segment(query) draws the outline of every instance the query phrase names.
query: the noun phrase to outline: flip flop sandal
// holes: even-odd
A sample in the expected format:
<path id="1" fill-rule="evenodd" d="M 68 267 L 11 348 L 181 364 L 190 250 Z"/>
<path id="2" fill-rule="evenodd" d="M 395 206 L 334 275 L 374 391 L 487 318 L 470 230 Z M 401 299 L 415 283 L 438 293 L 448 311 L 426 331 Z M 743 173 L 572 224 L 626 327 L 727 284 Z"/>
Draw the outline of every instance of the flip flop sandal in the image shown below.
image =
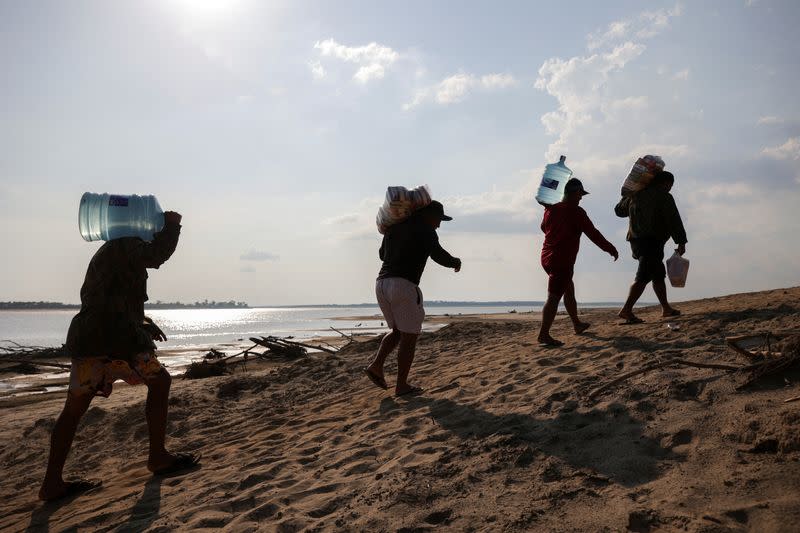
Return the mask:
<path id="1" fill-rule="evenodd" d="M 634 318 L 629 318 L 623 321 L 624 322 L 620 322 L 617 324 L 624 325 L 632 325 L 641 324 L 645 322 L 644 320 L 638 317 L 632 317 Z"/>
<path id="2" fill-rule="evenodd" d="M 177 453 L 175 456 L 175 460 L 168 466 L 153 471 L 153 476 L 165 476 L 184 472 L 200 465 L 200 454 L 186 453 Z"/>
<path id="3" fill-rule="evenodd" d="M 565 343 L 562 341 L 553 340 L 552 342 L 539 342 L 539 346 L 541 347 L 552 348 L 560 347 L 564 346 Z"/>
<path id="4" fill-rule="evenodd" d="M 580 335 L 584 333 L 591 328 L 591 324 L 587 323 L 584 323 L 579 330 L 575 332 L 576 335 Z"/>
<path id="5" fill-rule="evenodd" d="M 66 488 L 65 492 L 55 497 L 45 499 L 44 501 L 49 502 L 57 501 L 63 499 L 73 497 L 83 493 L 89 492 L 102 486 L 102 481 L 97 480 L 79 479 L 66 482 Z"/>
<path id="6" fill-rule="evenodd" d="M 681 315 L 681 312 L 678 310 L 673 310 L 670 314 L 664 315 L 662 315 L 662 318 L 672 318 L 677 317 Z"/>
<path id="7" fill-rule="evenodd" d="M 424 390 L 423 388 L 415 386 L 412 386 L 407 390 L 401 393 L 396 393 L 395 396 L 398 397 L 409 396 L 421 394 Z"/>
<path id="8" fill-rule="evenodd" d="M 385 379 L 371 372 L 368 368 L 364 368 L 363 371 L 366 376 L 378 387 L 385 390 L 389 388 L 385 380 Z"/>

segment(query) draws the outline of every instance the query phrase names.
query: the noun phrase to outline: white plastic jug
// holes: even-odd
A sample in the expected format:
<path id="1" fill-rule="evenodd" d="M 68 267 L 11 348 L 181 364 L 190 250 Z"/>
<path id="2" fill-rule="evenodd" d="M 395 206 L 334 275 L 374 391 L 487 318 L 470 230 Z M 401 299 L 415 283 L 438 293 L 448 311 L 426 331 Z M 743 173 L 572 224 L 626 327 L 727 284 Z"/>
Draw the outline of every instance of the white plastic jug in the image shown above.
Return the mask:
<path id="1" fill-rule="evenodd" d="M 666 262 L 668 277 L 672 286 L 675 287 L 684 287 L 687 279 L 690 261 L 684 258 L 676 251 Z"/>
<path id="2" fill-rule="evenodd" d="M 559 162 L 546 165 L 540 185 L 536 195 L 536 201 L 543 205 L 552 205 L 561 202 L 563 198 L 566 183 L 574 173 L 565 164 L 566 156 L 561 155 Z"/>
<path id="3" fill-rule="evenodd" d="M 100 194 L 86 192 L 81 198 L 79 209 L 79 229 L 82 237 L 87 241 L 103 240 L 107 241 L 123 237 L 139 237 L 147 241 L 153 240 L 153 234 L 161 230 L 164 225 L 164 217 L 163 212 L 155 196 L 149 195 L 142 196 L 136 195 L 115 195 L 106 193 Z"/>

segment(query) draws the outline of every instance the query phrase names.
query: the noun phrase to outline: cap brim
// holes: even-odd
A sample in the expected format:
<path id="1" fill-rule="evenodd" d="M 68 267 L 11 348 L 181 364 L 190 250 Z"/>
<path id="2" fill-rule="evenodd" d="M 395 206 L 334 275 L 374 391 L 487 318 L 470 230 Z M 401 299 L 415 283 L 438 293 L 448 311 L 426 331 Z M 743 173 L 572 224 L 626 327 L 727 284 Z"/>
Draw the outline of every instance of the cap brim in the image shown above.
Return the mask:
<path id="1" fill-rule="evenodd" d="M 442 214 L 441 219 L 443 221 L 449 221 L 453 220 L 452 217 Z"/>

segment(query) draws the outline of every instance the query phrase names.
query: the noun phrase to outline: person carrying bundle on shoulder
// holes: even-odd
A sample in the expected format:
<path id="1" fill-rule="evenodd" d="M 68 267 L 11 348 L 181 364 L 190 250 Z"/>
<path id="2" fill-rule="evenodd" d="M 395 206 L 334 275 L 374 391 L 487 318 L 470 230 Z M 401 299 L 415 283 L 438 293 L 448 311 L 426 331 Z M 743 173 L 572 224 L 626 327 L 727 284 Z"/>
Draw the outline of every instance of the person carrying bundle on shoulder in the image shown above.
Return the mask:
<path id="1" fill-rule="evenodd" d="M 376 283 L 376 298 L 391 332 L 385 335 L 371 364 L 363 369 L 366 376 L 379 388 L 388 389 L 384 374 L 385 360 L 394 349 L 398 348 L 398 371 L 394 395 L 399 396 L 421 393 L 422 388 L 409 384 L 408 377 L 414 358 L 417 339 L 420 333 L 425 315 L 422 293 L 418 285 L 429 257 L 442 266 L 460 271 L 461 261 L 442 248 L 436 232 L 442 221 L 449 221 L 453 219 L 445 214 L 441 202 L 433 201 L 426 206 L 416 211 L 408 218 L 387 228 L 379 251 L 382 264 Z"/>
<path id="2" fill-rule="evenodd" d="M 584 209 L 579 206 L 582 197 L 587 194 L 580 180 L 571 177 L 565 185 L 563 201 L 546 206 L 541 228 L 545 235 L 541 256 L 541 264 L 548 276 L 548 293 L 547 300 L 542 310 L 542 320 L 538 340 L 541 346 L 556 347 L 565 344 L 550 335 L 550 329 L 557 313 L 559 303 L 563 296 L 565 309 L 572 320 L 575 333 L 580 334 L 590 327 L 590 324 L 580 321 L 578 317 L 573 278 L 574 267 L 579 249 L 581 235 L 585 233 L 593 243 L 617 260 L 619 252 L 594 226 Z"/>
<path id="3" fill-rule="evenodd" d="M 626 301 L 618 316 L 624 320 L 623 324 L 637 324 L 645 322 L 633 313 L 633 307 L 641 296 L 648 283 L 652 283 L 653 289 L 662 307 L 662 317 L 674 317 L 680 315 L 679 311 L 671 306 L 668 300 L 665 280 L 666 272 L 664 265 L 664 246 L 670 238 L 677 244 L 677 254 L 684 255 L 687 241 L 686 232 L 674 199 L 670 192 L 674 184 L 674 174 L 663 170 L 656 173 L 648 186 L 635 194 L 623 197 L 615 207 L 615 214 L 622 218 L 629 218 L 629 227 L 627 239 L 630 243 L 633 258 L 638 260 L 638 268 Z"/>

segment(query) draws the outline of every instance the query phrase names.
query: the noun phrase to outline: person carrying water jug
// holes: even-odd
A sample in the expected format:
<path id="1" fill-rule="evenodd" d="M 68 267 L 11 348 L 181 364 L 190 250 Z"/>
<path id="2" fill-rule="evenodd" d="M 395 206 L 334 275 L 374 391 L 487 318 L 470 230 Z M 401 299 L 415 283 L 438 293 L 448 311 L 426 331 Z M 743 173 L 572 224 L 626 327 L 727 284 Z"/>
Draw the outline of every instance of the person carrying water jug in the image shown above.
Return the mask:
<path id="1" fill-rule="evenodd" d="M 429 205 L 415 212 L 406 220 L 389 227 L 385 234 L 378 254 L 383 263 L 376 282 L 376 294 L 380 309 L 392 331 L 385 335 L 372 362 L 364 371 L 368 378 L 379 388 L 388 389 L 384 374 L 384 366 L 387 356 L 398 346 L 398 371 L 395 389 L 395 396 L 421 393 L 422 388 L 408 384 L 408 377 L 414 358 L 417 339 L 421 331 L 425 314 L 422 293 L 418 286 L 428 258 L 445 267 L 460 271 L 461 260 L 452 256 L 440 246 L 436 230 L 443 221 L 449 221 L 453 219 L 446 215 L 440 202 L 432 201 Z"/>
<path id="2" fill-rule="evenodd" d="M 146 293 L 147 268 L 157 269 L 170 258 L 177 246 L 181 227 L 181 215 L 169 211 L 164 213 L 164 227 L 148 242 L 138 237 L 123 237 L 108 241 L 96 252 L 90 262 L 81 291 L 81 308 L 70 324 L 65 349 L 72 362 L 66 403 L 53 428 L 46 474 L 39 495 L 41 500 L 52 501 L 98 487 L 102 483 L 97 480 L 63 481 L 63 468 L 79 422 L 95 396 L 110 396 L 114 380 L 121 379 L 132 385 L 144 383 L 148 389 L 145 413 L 149 431 L 148 469 L 155 475 L 173 473 L 196 466 L 199 458 L 192 454 L 168 452 L 165 447 L 165 437 L 171 377 L 156 357 L 154 340 L 163 341 L 167 339 L 159 327 L 144 314 L 144 304 L 148 297 Z"/>
<path id="3" fill-rule="evenodd" d="M 589 194 L 584 188 L 580 180 L 571 177 L 565 185 L 563 201 L 552 205 L 546 205 L 541 227 L 545 235 L 541 256 L 541 264 L 548 276 L 548 296 L 542 311 L 542 320 L 538 340 L 541 346 L 555 347 L 562 346 L 563 342 L 553 338 L 549 332 L 557 313 L 558 305 L 562 297 L 576 334 L 584 333 L 591 325 L 579 320 L 573 280 L 574 267 L 579 249 L 581 235 L 585 233 L 593 243 L 617 260 L 619 252 L 594 226 L 584 209 L 579 206 L 582 197 Z"/>
<path id="4" fill-rule="evenodd" d="M 670 192 L 674 183 L 674 175 L 664 170 L 655 174 L 651 182 L 647 187 L 631 196 L 624 197 L 615 207 L 615 214 L 622 218 L 629 217 L 629 227 L 627 239 L 630 243 L 633 258 L 638 260 L 638 268 L 626 301 L 618 316 L 624 320 L 623 324 L 637 324 L 645 322 L 633 313 L 633 307 L 641 296 L 648 283 L 652 282 L 653 289 L 662 307 L 662 317 L 672 317 L 680 315 L 679 311 L 671 306 L 668 300 L 665 280 L 666 272 L 663 262 L 664 258 L 664 246 L 670 238 L 678 245 L 676 251 L 681 255 L 685 254 L 686 233 L 674 199 Z"/>

